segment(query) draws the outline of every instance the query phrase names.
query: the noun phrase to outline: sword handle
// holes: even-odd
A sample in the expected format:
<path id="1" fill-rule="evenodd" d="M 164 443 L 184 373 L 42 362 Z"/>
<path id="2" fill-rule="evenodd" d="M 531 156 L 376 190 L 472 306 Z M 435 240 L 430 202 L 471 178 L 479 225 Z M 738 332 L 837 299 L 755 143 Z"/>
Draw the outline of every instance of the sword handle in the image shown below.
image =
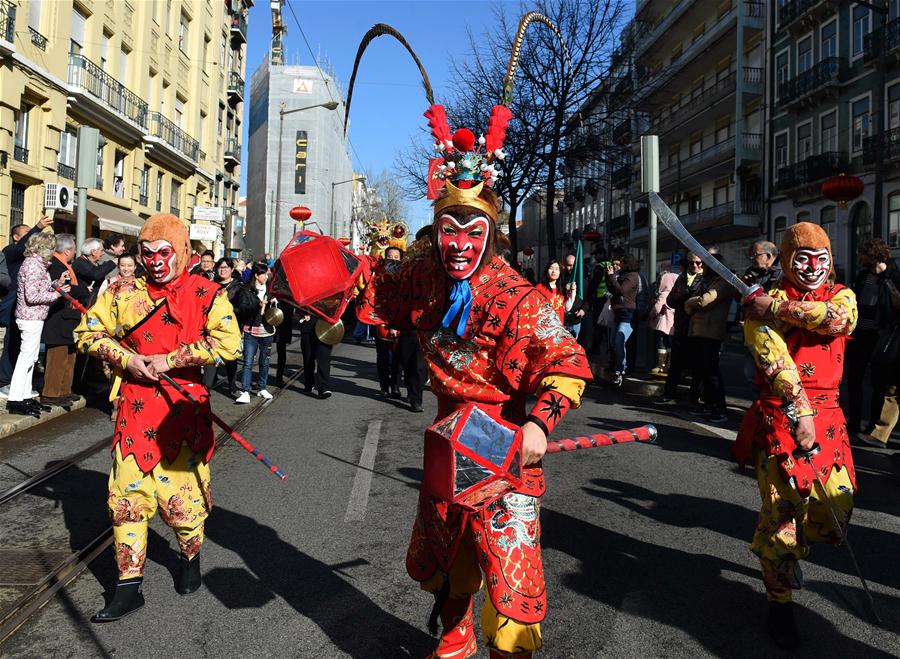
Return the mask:
<path id="1" fill-rule="evenodd" d="M 755 299 L 765 294 L 765 290 L 759 285 L 757 284 L 749 288 L 748 292 L 743 296 L 742 300 L 742 304 L 746 304 Z"/>
<path id="2" fill-rule="evenodd" d="M 816 442 L 808 451 L 798 447 L 792 453 L 793 458 L 796 460 L 804 460 L 807 462 L 811 462 L 812 457 L 819 453 L 821 450 L 821 446 Z"/>

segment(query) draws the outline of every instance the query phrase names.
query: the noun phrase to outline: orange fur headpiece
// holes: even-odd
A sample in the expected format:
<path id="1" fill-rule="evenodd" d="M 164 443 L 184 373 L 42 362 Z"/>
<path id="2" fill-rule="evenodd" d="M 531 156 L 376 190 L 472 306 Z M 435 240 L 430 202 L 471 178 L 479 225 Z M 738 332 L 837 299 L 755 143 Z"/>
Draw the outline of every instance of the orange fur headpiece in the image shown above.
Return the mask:
<path id="1" fill-rule="evenodd" d="M 143 226 L 138 237 L 138 242 L 153 242 L 159 240 L 166 240 L 171 244 L 176 254 L 174 278 L 180 276 L 187 266 L 190 258 L 190 242 L 188 233 L 182 221 L 177 216 L 170 214 L 157 214 L 150 217 Z"/>

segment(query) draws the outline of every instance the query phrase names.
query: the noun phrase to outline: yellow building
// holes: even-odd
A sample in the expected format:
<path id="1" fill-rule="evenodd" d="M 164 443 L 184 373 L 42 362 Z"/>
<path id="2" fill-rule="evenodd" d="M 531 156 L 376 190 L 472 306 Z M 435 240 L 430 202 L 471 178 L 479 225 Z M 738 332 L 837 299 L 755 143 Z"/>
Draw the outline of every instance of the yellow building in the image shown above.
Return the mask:
<path id="1" fill-rule="evenodd" d="M 78 127 L 91 126 L 100 129 L 101 143 L 94 186 L 88 190 L 88 235 L 103 235 L 110 230 L 136 236 L 144 219 L 157 211 L 172 212 L 190 221 L 199 207 L 222 208 L 223 212 L 199 211 L 204 223 L 227 223 L 237 206 L 248 8 L 252 0 L 0 0 L 0 243 L 7 244 L 10 225 L 35 223 L 44 209 L 45 185 L 54 182 L 74 188 Z M 55 231 L 74 232 L 74 214 L 56 211 Z M 218 243 L 224 232 L 217 228 Z"/>

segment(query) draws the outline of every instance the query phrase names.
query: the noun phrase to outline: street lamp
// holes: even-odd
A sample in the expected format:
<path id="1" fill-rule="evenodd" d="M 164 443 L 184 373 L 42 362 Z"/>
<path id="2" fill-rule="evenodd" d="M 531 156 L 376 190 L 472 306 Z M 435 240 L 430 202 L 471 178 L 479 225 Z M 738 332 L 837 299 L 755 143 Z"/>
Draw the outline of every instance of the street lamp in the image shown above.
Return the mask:
<path id="1" fill-rule="evenodd" d="M 359 176 L 349 179 L 331 183 L 331 208 L 330 231 L 330 235 L 335 238 L 335 228 L 334 205 L 334 190 L 336 186 L 357 181 L 366 181 L 366 176 Z"/>
<path id="2" fill-rule="evenodd" d="M 277 163 L 277 176 L 275 209 L 274 234 L 272 240 L 272 251 L 276 252 L 278 244 L 278 237 L 280 226 L 280 211 L 282 180 L 282 162 L 283 130 L 284 116 L 290 114 L 321 107 L 330 110 L 334 110 L 338 108 L 340 104 L 335 101 L 331 101 L 293 109 L 286 110 L 283 100 L 280 105 L 279 116 L 278 150 Z"/>

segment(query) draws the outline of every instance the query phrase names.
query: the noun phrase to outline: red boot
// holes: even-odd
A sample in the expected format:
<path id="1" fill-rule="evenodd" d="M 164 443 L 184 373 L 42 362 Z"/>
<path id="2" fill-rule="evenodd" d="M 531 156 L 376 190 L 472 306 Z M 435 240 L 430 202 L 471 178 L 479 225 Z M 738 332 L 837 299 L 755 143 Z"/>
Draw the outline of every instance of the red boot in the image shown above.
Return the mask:
<path id="1" fill-rule="evenodd" d="M 474 619 L 472 611 L 472 597 L 447 599 L 440 613 L 442 632 L 438 646 L 432 655 L 430 659 L 467 659 L 476 653 L 477 645 L 474 629 Z"/>

